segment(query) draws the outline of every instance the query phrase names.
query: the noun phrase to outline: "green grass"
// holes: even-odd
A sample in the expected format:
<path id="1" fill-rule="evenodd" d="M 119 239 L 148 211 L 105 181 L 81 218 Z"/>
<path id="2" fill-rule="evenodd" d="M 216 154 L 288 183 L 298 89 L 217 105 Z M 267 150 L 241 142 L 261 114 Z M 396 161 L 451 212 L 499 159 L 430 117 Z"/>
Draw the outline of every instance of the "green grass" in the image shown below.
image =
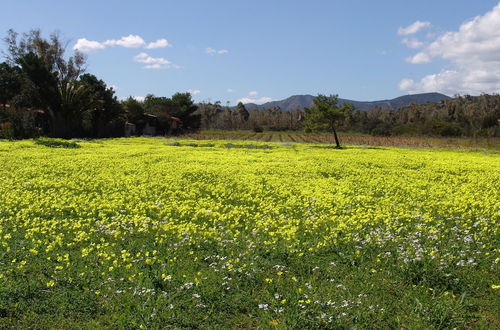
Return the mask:
<path id="1" fill-rule="evenodd" d="M 51 138 L 38 138 L 34 140 L 34 144 L 41 145 L 52 148 L 79 148 L 80 146 L 79 144 L 74 141 L 70 141 L 61 139 Z"/>
<path id="2" fill-rule="evenodd" d="M 342 151 L 310 144 L 239 141 L 125 138 L 77 142 L 81 148 L 48 148 L 30 141 L 0 142 L 0 328 L 298 328 L 417 328 L 421 329 L 468 328 L 499 328 L 498 311 L 500 304 L 499 238 L 500 152 L 490 151 L 349 146 Z"/>

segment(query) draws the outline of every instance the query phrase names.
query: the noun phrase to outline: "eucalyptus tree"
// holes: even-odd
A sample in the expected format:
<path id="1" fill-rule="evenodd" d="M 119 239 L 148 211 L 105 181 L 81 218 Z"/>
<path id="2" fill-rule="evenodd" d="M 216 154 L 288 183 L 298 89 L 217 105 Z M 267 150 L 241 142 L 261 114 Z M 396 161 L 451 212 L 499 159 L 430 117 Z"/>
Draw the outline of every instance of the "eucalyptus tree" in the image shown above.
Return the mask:
<path id="1" fill-rule="evenodd" d="M 44 38 L 39 29 L 34 29 L 26 33 L 20 34 L 11 29 L 7 33 L 7 37 L 3 39 L 7 46 L 7 50 L 4 55 L 9 65 L 18 67 L 22 72 L 25 78 L 29 80 L 31 84 L 25 84 L 34 90 L 33 96 L 36 100 L 25 100 L 24 103 L 39 106 L 50 117 L 51 135 L 61 137 L 70 137 L 78 133 L 75 129 L 80 123 L 80 112 L 87 110 L 82 107 L 88 104 L 88 94 L 85 88 L 79 85 L 78 79 L 85 70 L 85 56 L 76 50 L 71 56 L 66 56 L 66 50 L 68 42 L 63 41 L 57 33 L 52 33 L 48 39 Z"/>

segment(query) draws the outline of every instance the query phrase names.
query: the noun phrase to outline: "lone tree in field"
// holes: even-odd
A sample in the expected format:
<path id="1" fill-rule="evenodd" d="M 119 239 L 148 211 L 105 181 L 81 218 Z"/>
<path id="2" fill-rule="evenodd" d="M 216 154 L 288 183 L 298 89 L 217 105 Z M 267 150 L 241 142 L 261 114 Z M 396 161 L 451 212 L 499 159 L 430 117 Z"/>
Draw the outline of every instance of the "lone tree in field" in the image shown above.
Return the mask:
<path id="1" fill-rule="evenodd" d="M 338 101 L 338 95 L 332 95 L 328 96 L 320 94 L 313 100 L 313 104 L 310 108 L 305 108 L 305 117 L 304 126 L 305 130 L 310 132 L 327 130 L 333 132 L 334 138 L 335 138 L 336 148 L 340 149 L 341 148 L 335 127 L 345 120 L 354 109 L 353 104 L 345 103 L 340 107 L 337 105 Z"/>

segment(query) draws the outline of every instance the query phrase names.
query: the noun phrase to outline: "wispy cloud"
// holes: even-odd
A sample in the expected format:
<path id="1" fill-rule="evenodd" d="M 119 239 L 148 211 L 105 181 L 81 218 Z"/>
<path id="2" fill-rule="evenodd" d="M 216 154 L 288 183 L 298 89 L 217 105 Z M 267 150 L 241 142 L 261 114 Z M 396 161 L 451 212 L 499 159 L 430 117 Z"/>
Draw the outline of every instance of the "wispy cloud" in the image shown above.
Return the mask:
<path id="1" fill-rule="evenodd" d="M 210 55 L 214 55 L 218 54 L 221 55 L 228 54 L 229 52 L 229 51 L 225 49 L 222 49 L 218 50 L 210 47 L 206 47 L 208 48 L 205 48 L 205 53 Z"/>
<path id="2" fill-rule="evenodd" d="M 189 89 L 186 91 L 192 95 L 196 95 L 200 93 L 201 93 L 201 91 L 196 89 Z"/>
<path id="3" fill-rule="evenodd" d="M 399 35 L 409 35 L 414 34 L 420 31 L 421 29 L 429 27 L 431 23 L 427 21 L 417 21 L 413 23 L 406 27 L 399 27 L 398 32 Z"/>
<path id="4" fill-rule="evenodd" d="M 417 40 L 419 39 L 413 38 L 403 38 L 401 42 L 407 46 L 407 47 L 415 49 L 424 46 L 424 42 Z"/>
<path id="5" fill-rule="evenodd" d="M 423 47 L 420 52 L 408 58 L 407 61 L 414 64 L 428 63 L 435 59 L 440 59 L 449 62 L 446 69 L 438 73 L 428 75 L 417 81 L 407 77 L 400 81 L 399 88 L 408 92 L 423 92 L 438 91 L 449 95 L 458 94 L 500 93 L 500 3 L 491 10 L 485 14 L 477 17 L 462 24 L 457 31 L 449 31 L 435 37 L 433 41 Z"/>

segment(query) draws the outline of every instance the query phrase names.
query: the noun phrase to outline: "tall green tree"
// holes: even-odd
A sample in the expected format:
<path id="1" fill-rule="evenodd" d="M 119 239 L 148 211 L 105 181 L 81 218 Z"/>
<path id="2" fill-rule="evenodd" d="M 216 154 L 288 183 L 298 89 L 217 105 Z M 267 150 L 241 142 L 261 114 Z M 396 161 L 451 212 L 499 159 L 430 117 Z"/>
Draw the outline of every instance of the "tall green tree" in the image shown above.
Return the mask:
<path id="1" fill-rule="evenodd" d="M 32 96 L 38 99 L 28 103 L 40 106 L 47 113 L 50 118 L 51 128 L 51 135 L 55 137 L 69 138 L 83 134 L 82 127 L 82 122 L 83 114 L 91 108 L 92 100 L 89 91 L 84 84 L 77 80 L 59 81 L 55 72 L 51 72 L 46 63 L 37 55 L 33 53 L 28 53 L 20 58 L 18 62 L 23 72 L 33 85 L 37 91 Z"/>
<path id="2" fill-rule="evenodd" d="M 24 85 L 36 91 L 33 95 L 33 100 L 23 100 L 17 103 L 31 104 L 42 108 L 50 116 L 51 135 L 59 137 L 71 137 L 79 133 L 75 128 L 81 126 L 81 113 L 87 109 L 81 108 L 88 103 L 88 94 L 85 88 L 80 87 L 78 79 L 85 69 L 85 57 L 78 50 L 71 56 L 66 55 L 67 42 L 62 41 L 57 33 L 51 34 L 48 39 L 42 37 L 40 30 L 35 29 L 21 35 L 13 30 L 9 30 L 4 41 L 7 45 L 7 51 L 5 55 L 9 64 L 20 67 L 25 77 L 32 83 Z M 21 93 L 25 99 L 29 93 Z"/>
<path id="3" fill-rule="evenodd" d="M 182 122 L 182 130 L 187 131 L 191 131 L 199 129 L 201 122 L 201 115 L 195 113 L 199 107 L 193 101 L 190 93 L 176 93 L 171 98 L 163 97 L 157 97 L 152 94 L 147 95 L 143 103 L 145 112 L 156 115 L 161 125 L 167 127 L 171 121 L 173 116 L 179 118 Z"/>
<path id="4" fill-rule="evenodd" d="M 48 39 L 43 37 L 40 29 L 33 29 L 26 33 L 20 34 L 12 29 L 7 31 L 7 36 L 3 39 L 7 46 L 7 52 L 4 54 L 10 64 L 18 64 L 21 58 L 30 53 L 37 55 L 45 65 L 50 72 L 54 74 L 58 82 L 62 84 L 68 81 L 77 80 L 80 75 L 85 72 L 86 58 L 83 53 L 76 51 L 70 56 L 66 56 L 66 49 L 68 45 L 67 41 L 62 40 L 57 31 L 51 34 Z"/>
<path id="5" fill-rule="evenodd" d="M 182 121 L 184 130 L 193 131 L 199 129 L 201 122 L 201 115 L 195 113 L 198 107 L 194 102 L 190 93 L 175 93 L 172 97 L 172 101 L 174 105 L 175 110 L 172 115 L 181 119 Z"/>
<path id="6" fill-rule="evenodd" d="M 0 64 L 0 104 L 5 111 L 6 104 L 21 91 L 22 83 L 21 70 L 16 66 L 12 66 L 5 62 Z"/>
<path id="7" fill-rule="evenodd" d="M 327 130 L 333 133 L 336 145 L 336 148 L 341 148 L 340 142 L 335 128 L 342 123 L 354 109 L 354 105 L 346 103 L 339 107 L 338 104 L 338 95 L 330 95 L 328 96 L 320 94 L 313 100 L 313 104 L 310 108 L 305 108 L 305 117 L 304 128 L 308 131 L 322 131 Z"/>
<path id="8" fill-rule="evenodd" d="M 122 106 L 114 94 L 113 88 L 107 86 L 105 82 L 99 79 L 95 76 L 87 73 L 82 75 L 79 81 L 81 86 L 84 87 L 89 97 L 90 106 L 86 112 L 87 116 L 90 120 L 90 124 L 92 129 L 92 136 L 98 138 L 111 136 L 117 134 L 111 134 L 113 123 L 125 123 L 125 113 Z"/>
<path id="9" fill-rule="evenodd" d="M 137 100 L 130 96 L 127 99 L 121 102 L 125 112 L 127 120 L 130 122 L 135 123 L 141 119 L 145 112 L 145 111 L 143 103 Z"/>

